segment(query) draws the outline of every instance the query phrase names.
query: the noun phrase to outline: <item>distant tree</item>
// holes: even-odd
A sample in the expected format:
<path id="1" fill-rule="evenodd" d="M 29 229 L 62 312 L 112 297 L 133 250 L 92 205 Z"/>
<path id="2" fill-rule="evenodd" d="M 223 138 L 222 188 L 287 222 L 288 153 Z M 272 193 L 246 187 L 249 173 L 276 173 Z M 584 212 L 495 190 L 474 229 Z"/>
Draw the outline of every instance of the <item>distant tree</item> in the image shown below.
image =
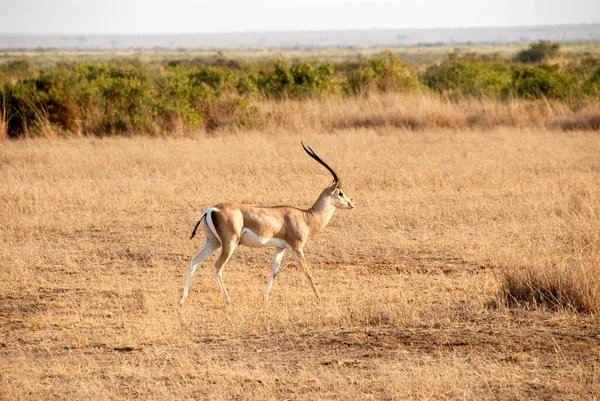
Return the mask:
<path id="1" fill-rule="evenodd" d="M 538 42 L 531 45 L 528 49 L 520 51 L 515 57 L 514 60 L 518 62 L 527 63 L 540 63 L 556 55 L 560 47 L 560 43 L 553 43 L 549 41 L 539 40 Z"/>

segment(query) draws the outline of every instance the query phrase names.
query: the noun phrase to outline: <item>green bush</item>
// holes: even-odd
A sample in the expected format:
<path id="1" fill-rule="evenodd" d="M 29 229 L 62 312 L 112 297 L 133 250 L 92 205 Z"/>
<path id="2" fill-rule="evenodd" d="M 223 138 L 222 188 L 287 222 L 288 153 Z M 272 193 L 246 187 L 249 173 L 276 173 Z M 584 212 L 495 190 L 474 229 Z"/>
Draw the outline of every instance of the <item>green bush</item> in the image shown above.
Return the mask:
<path id="1" fill-rule="evenodd" d="M 333 82 L 333 76 L 334 72 L 333 67 L 330 63 L 325 62 L 314 66 L 308 63 L 298 63 L 290 67 L 282 60 L 278 60 L 275 64 L 272 72 L 266 72 L 256 73 L 252 70 L 245 76 L 238 80 L 237 89 L 240 94 L 250 94 L 257 91 L 270 98 L 301 98 L 331 93 L 335 91 L 335 86 Z"/>
<path id="2" fill-rule="evenodd" d="M 289 95 L 293 86 L 293 80 L 287 64 L 283 60 L 278 60 L 275 64 L 273 74 L 260 74 L 256 82 L 259 91 L 264 95 L 268 97 L 281 98 Z"/>
<path id="3" fill-rule="evenodd" d="M 39 103 L 38 99 L 36 86 L 33 80 L 22 81 L 15 85 L 5 84 L 0 93 L 0 105 L 3 109 L 0 113 L 6 120 L 7 135 L 10 137 L 18 137 L 23 135 L 28 132 L 39 132 L 41 128 L 41 122 L 40 113 L 42 112 L 37 109 Z"/>
<path id="4" fill-rule="evenodd" d="M 1 103 L 5 105 L 5 113 L 8 124 L 7 130 L 10 137 L 20 136 L 28 132 L 35 134 L 40 134 L 44 123 L 47 122 L 61 130 L 68 131 L 77 131 L 82 114 L 82 109 L 85 105 L 90 95 L 89 87 L 86 81 L 66 70 L 61 70 L 46 72 L 42 71 L 37 77 L 23 80 L 13 85 L 5 83 L 2 93 Z"/>
<path id="5" fill-rule="evenodd" d="M 170 130 L 174 129 L 177 123 L 181 122 L 186 126 L 190 128 L 198 128 L 203 122 L 202 112 L 197 105 L 202 103 L 207 97 L 207 93 L 202 85 L 193 85 L 189 71 L 184 68 L 176 67 L 173 71 L 169 71 L 165 76 L 161 77 L 156 81 L 157 91 L 157 97 L 155 101 L 155 106 L 157 123 L 164 129 Z"/>
<path id="6" fill-rule="evenodd" d="M 370 61 L 369 66 L 361 68 L 357 71 L 350 74 L 345 84 L 345 87 L 348 93 L 355 94 L 367 93 L 374 90 L 384 92 L 390 91 L 407 92 L 415 90 L 419 85 L 419 80 L 412 72 L 408 66 L 403 63 L 400 57 L 387 50 L 380 57 Z"/>
<path id="7" fill-rule="evenodd" d="M 503 63 L 497 62 L 471 61 L 465 61 L 455 58 L 451 58 L 438 65 L 429 66 L 422 77 L 425 84 L 430 88 L 438 92 L 452 95 L 469 96 L 484 96 L 499 97 L 505 90 L 511 81 L 511 74 L 510 67 Z"/>
<path id="8" fill-rule="evenodd" d="M 259 77 L 257 73 L 252 70 L 246 75 L 239 78 L 236 84 L 236 89 L 239 94 L 243 96 L 248 96 L 256 94 L 260 91 L 257 84 Z"/>
<path id="9" fill-rule="evenodd" d="M 590 76 L 584 83 L 582 86 L 583 93 L 587 95 L 596 97 L 600 97 L 600 67 L 598 67 Z"/>
<path id="10" fill-rule="evenodd" d="M 101 98 L 100 108 L 104 111 L 100 123 L 96 128 L 97 132 L 103 134 L 118 134 L 130 132 L 155 132 L 155 127 L 153 123 L 155 97 L 152 91 L 152 82 L 143 74 L 139 71 L 127 69 L 116 68 L 110 70 L 110 75 L 91 81 L 99 90 Z"/>
<path id="11" fill-rule="evenodd" d="M 596 69 L 600 67 L 600 58 L 598 58 L 587 54 L 580 58 L 569 59 L 567 63 L 562 65 L 560 69 L 564 72 L 577 78 L 578 81 L 583 82 L 587 80 L 595 71 Z"/>
<path id="12" fill-rule="evenodd" d="M 329 63 L 322 63 L 314 67 L 307 63 L 298 63 L 291 67 L 290 72 L 293 82 L 293 95 L 297 97 L 307 97 L 315 94 L 328 92 L 332 90 L 333 86 L 332 78 L 334 73 L 333 66 Z"/>
<path id="13" fill-rule="evenodd" d="M 9 60 L 6 64 L 0 65 L 0 85 L 6 83 L 13 82 L 25 79 L 30 78 L 35 74 L 35 69 L 30 61 L 22 59 L 18 59 L 16 60 Z"/>
<path id="14" fill-rule="evenodd" d="M 15 84 L 6 83 L 0 92 L 0 112 L 6 115 L 8 135 L 12 137 L 41 133 L 44 126 L 48 124 L 61 132 L 78 132 L 95 135 L 118 135 L 136 133 L 157 133 L 162 130 L 171 130 L 180 122 L 187 128 L 198 128 L 203 125 L 210 131 L 222 126 L 237 125 L 247 128 L 256 125 L 260 119 L 245 101 L 235 98 L 235 73 L 216 67 L 188 68 L 178 65 L 168 68 L 166 72 L 133 62 L 123 63 L 93 64 L 76 64 L 69 66 L 60 66 L 51 71 L 40 73 L 37 77 L 20 81 Z"/>
<path id="15" fill-rule="evenodd" d="M 234 73 L 228 70 L 225 70 L 219 67 L 208 66 L 202 68 L 196 72 L 190 73 L 190 83 L 195 86 L 206 85 L 211 89 L 216 91 L 223 92 L 232 89 L 236 81 L 236 77 Z"/>
<path id="16" fill-rule="evenodd" d="M 518 52 L 514 59 L 515 61 L 525 63 L 541 63 L 549 58 L 553 57 L 557 54 L 560 47 L 560 43 L 552 43 L 549 41 L 539 40 L 538 42 L 531 45 L 528 49 Z"/>
<path id="17" fill-rule="evenodd" d="M 543 67 L 520 66 L 513 67 L 511 84 L 507 89 L 506 93 L 515 95 L 519 97 L 534 98 L 540 98 L 544 97 L 551 98 L 564 99 L 575 93 L 577 86 L 577 82 L 574 77 L 563 72 L 557 71 L 549 71 Z"/>

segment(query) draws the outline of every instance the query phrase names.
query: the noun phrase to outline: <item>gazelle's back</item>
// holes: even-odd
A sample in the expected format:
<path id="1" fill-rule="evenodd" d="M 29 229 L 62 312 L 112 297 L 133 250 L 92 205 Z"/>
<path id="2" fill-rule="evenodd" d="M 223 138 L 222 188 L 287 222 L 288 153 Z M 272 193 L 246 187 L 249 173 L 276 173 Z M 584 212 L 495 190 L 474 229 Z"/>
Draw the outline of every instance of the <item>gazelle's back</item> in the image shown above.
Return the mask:
<path id="1" fill-rule="evenodd" d="M 271 246 L 284 246 L 278 241 L 267 242 L 270 238 L 286 241 L 287 234 L 292 234 L 289 230 L 293 228 L 293 234 L 298 234 L 297 229 L 304 229 L 302 215 L 304 211 L 295 207 L 285 206 L 264 207 L 233 203 L 223 203 L 215 206 L 214 218 L 218 236 L 232 234 L 239 239 L 241 244 L 254 247 Z M 261 239 L 250 240 L 255 236 Z"/>

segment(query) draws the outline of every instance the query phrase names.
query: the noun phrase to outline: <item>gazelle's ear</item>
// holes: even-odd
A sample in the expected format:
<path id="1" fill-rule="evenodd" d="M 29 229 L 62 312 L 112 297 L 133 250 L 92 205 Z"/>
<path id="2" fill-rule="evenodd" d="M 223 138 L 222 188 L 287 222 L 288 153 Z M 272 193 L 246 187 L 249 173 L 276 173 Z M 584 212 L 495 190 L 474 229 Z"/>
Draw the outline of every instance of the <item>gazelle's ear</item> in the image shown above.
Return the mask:
<path id="1" fill-rule="evenodd" d="M 339 185 L 339 181 L 335 180 L 328 186 L 329 193 L 330 191 L 331 195 L 337 189 Z"/>

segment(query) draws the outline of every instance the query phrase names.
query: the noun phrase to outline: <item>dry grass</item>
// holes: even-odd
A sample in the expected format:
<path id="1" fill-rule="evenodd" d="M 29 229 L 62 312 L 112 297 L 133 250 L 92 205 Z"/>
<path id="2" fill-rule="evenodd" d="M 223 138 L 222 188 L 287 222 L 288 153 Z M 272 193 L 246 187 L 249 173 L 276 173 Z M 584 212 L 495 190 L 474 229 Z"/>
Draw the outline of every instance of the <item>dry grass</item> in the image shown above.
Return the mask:
<path id="1" fill-rule="evenodd" d="M 549 126 L 553 128 L 559 128 L 565 130 L 591 130 L 600 131 L 600 112 L 597 104 L 592 107 L 588 107 L 570 116 L 555 119 L 549 123 Z"/>
<path id="2" fill-rule="evenodd" d="M 511 264 L 513 268 L 504 270 L 504 278 L 501 289 L 501 295 L 506 303 L 510 305 L 545 306 L 554 309 L 563 309 L 596 314 L 600 313 L 600 230 L 599 185 L 597 179 L 583 184 L 583 188 L 571 194 L 564 208 L 557 207 L 551 218 L 555 221 L 553 233 L 547 232 L 535 236 L 522 245 L 524 254 L 510 255 Z M 597 172 L 595 168 L 591 171 Z"/>
<path id="3" fill-rule="evenodd" d="M 2 108 L 2 112 L 0 112 L 0 141 L 8 139 L 8 122 L 6 118 L 6 116 L 5 107 L 0 107 Z"/>
<path id="4" fill-rule="evenodd" d="M 372 129 L 379 130 L 391 127 L 418 131 L 444 128 L 457 129 L 488 129 L 504 127 L 535 128 L 547 128 L 565 130 L 600 130 L 599 115 L 600 103 L 592 101 L 580 111 L 572 111 L 566 103 L 543 100 L 532 101 L 516 99 L 500 102 L 494 99 L 479 99 L 467 98 L 453 101 L 431 93 L 420 93 L 409 95 L 398 93 L 377 93 L 362 97 L 314 99 L 298 101 L 256 101 L 255 106 L 265 117 L 267 129 L 292 131 L 299 133 L 308 131 L 335 131 L 339 130 Z"/>
<path id="5" fill-rule="evenodd" d="M 566 132 L 520 127 L 488 129 L 403 129 L 389 125 L 324 132 L 344 116 L 320 119 L 343 111 L 338 105 L 289 102 L 290 129 L 285 132 L 231 133 L 193 139 L 133 138 L 5 141 L 0 148 L 0 248 L 0 399 L 438 399 L 600 399 L 600 324 L 596 315 L 571 313 L 566 307 L 553 312 L 544 308 L 506 308 L 500 289 L 506 273 L 523 267 L 547 272 L 550 266 L 597 266 L 600 201 L 600 139 L 595 131 Z M 309 207 L 330 176 L 303 153 L 298 143 L 301 137 L 337 167 L 358 206 L 354 211 L 338 211 L 325 231 L 310 241 L 305 251 L 324 301 L 317 306 L 302 274 L 286 254 L 267 307 L 261 299 L 270 269 L 271 251 L 239 248 L 223 274 L 233 305 L 226 307 L 208 265 L 199 267 L 185 307 L 177 306 L 189 258 L 203 241 L 186 239 L 204 208 L 224 200 Z M 390 106 L 364 102 L 363 111 L 369 113 Z M 348 103 L 349 110 L 360 110 L 358 101 Z"/>

